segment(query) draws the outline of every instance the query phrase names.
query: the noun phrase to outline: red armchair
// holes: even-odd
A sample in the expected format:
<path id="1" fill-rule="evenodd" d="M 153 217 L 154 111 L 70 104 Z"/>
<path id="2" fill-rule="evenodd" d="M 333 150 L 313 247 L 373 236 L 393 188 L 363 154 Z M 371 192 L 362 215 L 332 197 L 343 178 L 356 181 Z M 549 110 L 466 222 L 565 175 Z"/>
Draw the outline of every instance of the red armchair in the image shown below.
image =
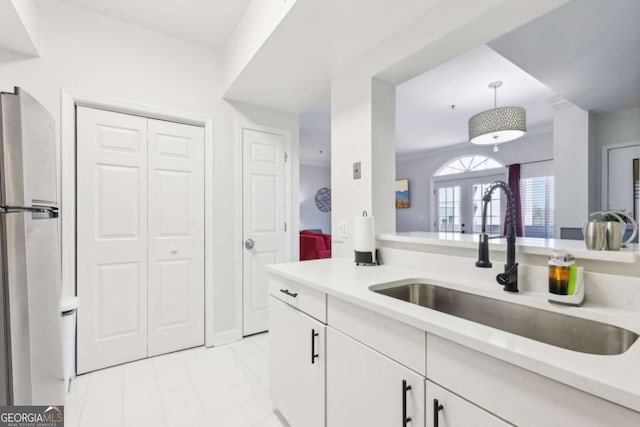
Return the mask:
<path id="1" fill-rule="evenodd" d="M 331 257 L 331 234 L 324 234 L 309 230 L 302 230 L 300 233 L 300 261 L 307 260 L 327 258 Z"/>

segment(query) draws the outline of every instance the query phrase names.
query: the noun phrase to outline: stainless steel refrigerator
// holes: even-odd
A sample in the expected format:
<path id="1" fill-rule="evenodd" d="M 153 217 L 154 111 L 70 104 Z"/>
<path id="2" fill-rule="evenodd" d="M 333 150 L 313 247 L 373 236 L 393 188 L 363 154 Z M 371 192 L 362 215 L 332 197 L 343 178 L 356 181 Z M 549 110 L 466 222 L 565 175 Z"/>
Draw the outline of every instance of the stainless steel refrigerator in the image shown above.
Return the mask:
<path id="1" fill-rule="evenodd" d="M 0 405 L 62 405 L 64 400 L 60 302 L 61 296 L 61 268 L 54 119 L 43 106 L 22 89 L 16 88 L 14 93 L 1 93 L 0 98 Z"/>

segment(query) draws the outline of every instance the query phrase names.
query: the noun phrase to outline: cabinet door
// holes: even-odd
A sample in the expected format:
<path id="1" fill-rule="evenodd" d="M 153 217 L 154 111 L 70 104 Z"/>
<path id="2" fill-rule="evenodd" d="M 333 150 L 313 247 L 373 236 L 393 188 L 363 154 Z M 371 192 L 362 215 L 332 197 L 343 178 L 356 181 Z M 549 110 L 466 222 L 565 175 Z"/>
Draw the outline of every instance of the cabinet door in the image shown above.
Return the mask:
<path id="1" fill-rule="evenodd" d="M 270 395 L 273 402 L 292 427 L 325 427 L 325 408 L 324 404 L 325 388 L 325 326 L 317 321 L 274 297 L 269 297 L 269 347 Z"/>
<path id="2" fill-rule="evenodd" d="M 467 401 L 427 380 L 426 385 L 426 393 L 427 427 L 465 427 L 469 426 L 482 427 L 505 427 L 509 425 L 498 418 Z"/>
<path id="3" fill-rule="evenodd" d="M 372 349 L 329 327 L 327 333 L 327 427 L 359 426 L 376 427 L 424 427 L 424 392 L 425 382 L 424 378 Z M 411 389 L 405 389 L 405 385 Z"/>

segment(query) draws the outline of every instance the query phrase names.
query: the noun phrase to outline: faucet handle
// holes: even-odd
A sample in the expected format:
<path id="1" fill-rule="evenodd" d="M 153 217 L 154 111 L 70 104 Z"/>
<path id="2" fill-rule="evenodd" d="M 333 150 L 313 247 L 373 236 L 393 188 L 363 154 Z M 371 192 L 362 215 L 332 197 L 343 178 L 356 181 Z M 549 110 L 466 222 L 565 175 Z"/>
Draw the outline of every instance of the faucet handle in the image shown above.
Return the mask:
<path id="1" fill-rule="evenodd" d="M 497 282 L 501 285 L 504 286 L 504 290 L 510 292 L 518 292 L 518 262 L 510 266 L 505 265 L 505 269 L 504 273 L 499 273 L 496 277 Z"/>

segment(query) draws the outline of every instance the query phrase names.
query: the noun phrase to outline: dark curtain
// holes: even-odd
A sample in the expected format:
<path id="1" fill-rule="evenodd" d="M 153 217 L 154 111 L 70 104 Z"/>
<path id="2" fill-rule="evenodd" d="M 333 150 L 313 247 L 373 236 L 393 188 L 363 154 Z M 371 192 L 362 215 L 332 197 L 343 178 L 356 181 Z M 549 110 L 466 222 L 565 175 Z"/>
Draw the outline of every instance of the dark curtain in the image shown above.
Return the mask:
<path id="1" fill-rule="evenodd" d="M 521 237 L 523 236 L 522 214 L 522 207 L 520 189 L 520 174 L 521 164 L 513 164 L 508 167 L 508 184 L 513 194 L 515 202 L 515 222 L 516 236 Z M 504 230 L 504 234 L 507 235 L 507 220 L 508 216 L 506 211 L 505 213 Z M 507 208 L 508 210 L 508 203 Z"/>

